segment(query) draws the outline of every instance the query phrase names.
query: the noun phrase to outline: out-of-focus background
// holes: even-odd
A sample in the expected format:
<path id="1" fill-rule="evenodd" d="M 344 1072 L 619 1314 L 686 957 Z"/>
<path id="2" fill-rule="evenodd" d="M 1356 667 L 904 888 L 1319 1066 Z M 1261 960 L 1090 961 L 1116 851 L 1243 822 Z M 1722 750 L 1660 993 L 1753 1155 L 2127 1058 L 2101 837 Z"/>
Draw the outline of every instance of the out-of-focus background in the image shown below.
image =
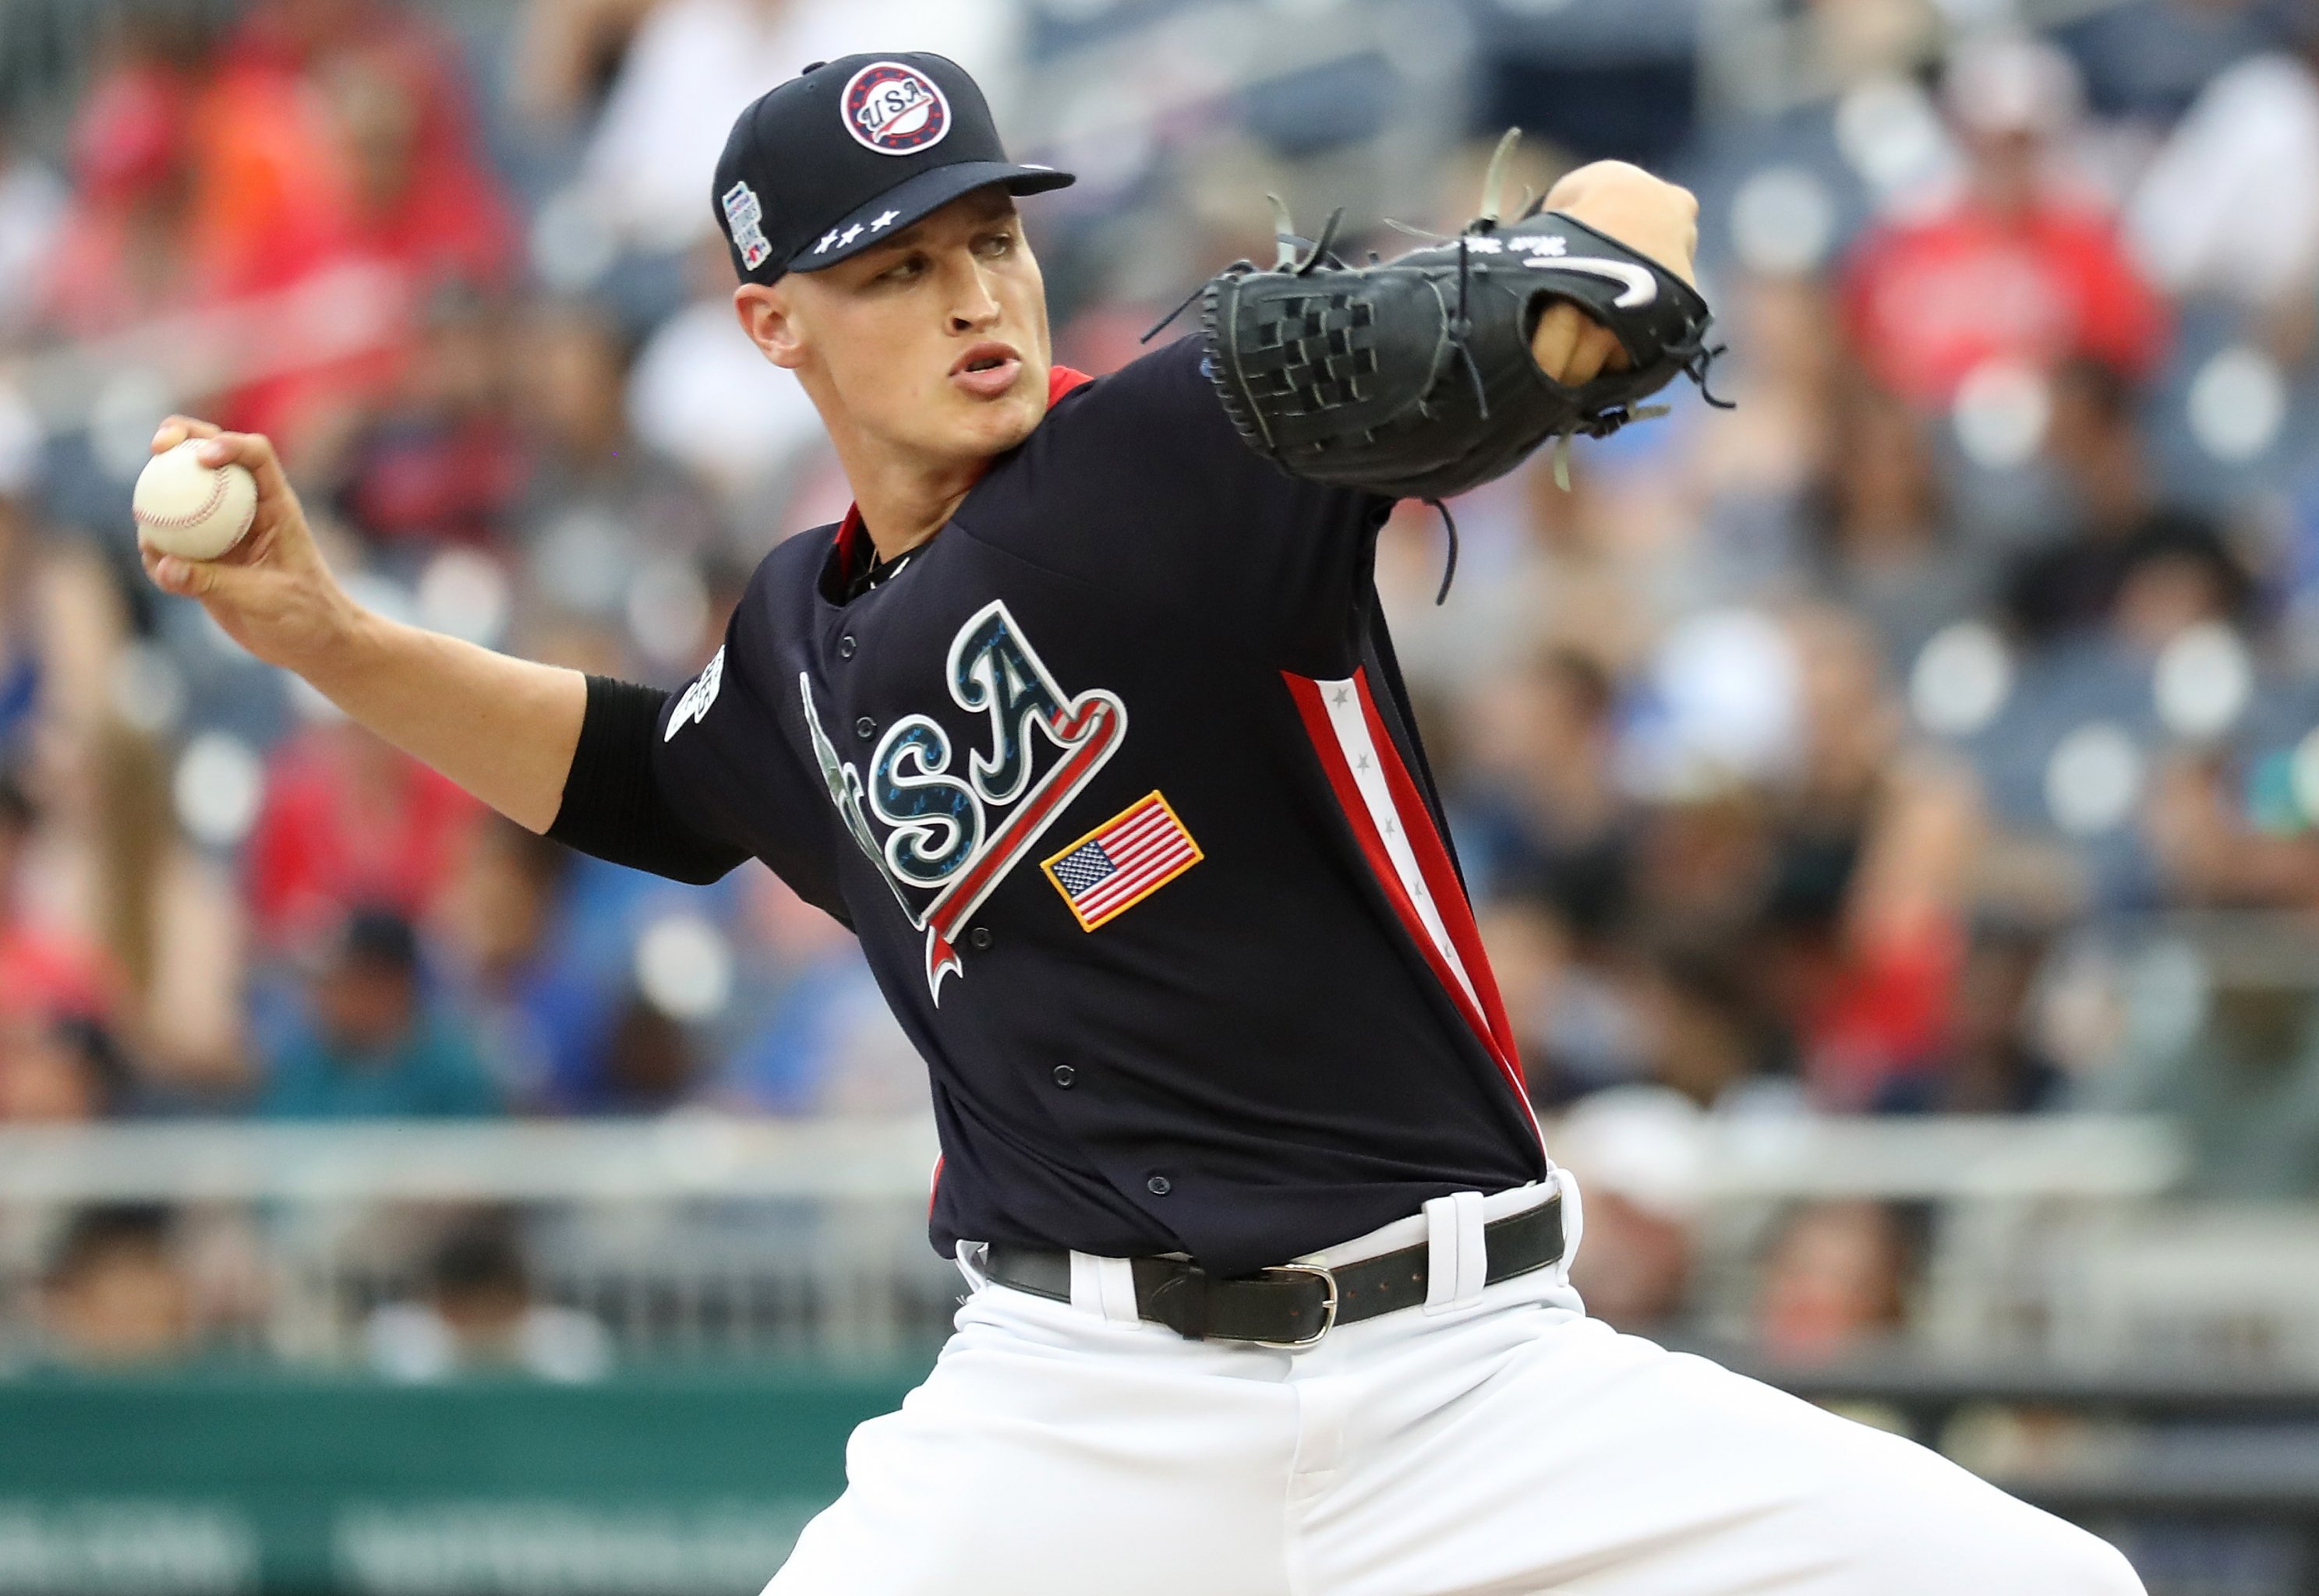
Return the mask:
<path id="1" fill-rule="evenodd" d="M 156 420 L 178 408 L 274 435 L 336 564 L 375 607 L 536 657 L 671 685 L 699 668 L 753 564 L 846 501 L 808 404 L 737 332 L 707 190 L 730 115 L 803 64 L 857 49 L 940 49 L 979 73 L 1018 153 L 1078 170 L 1077 188 L 1028 203 L 1062 360 L 1101 373 L 1212 270 L 1269 250 L 1268 190 L 1310 226 L 1340 204 L 1359 248 L 1465 221 L 1497 131 L 1520 123 L 1519 184 L 1598 156 L 1640 159 L 1697 188 L 1728 414 L 1682 391 L 1667 419 L 1580 449 L 1566 493 L 1542 463 L 1458 501 L 1460 576 L 1439 609 L 1439 523 L 1411 506 L 1385 532 L 1377 573 L 1540 1109 L 1589 1195 L 1581 1281 L 1596 1312 L 1907 1431 L 2119 1541 L 2162 1596 L 2287 1596 L 2319 1580 L 2319 7 L 2224 0 L 9 0 L 0 3 L 0 1591 L 749 1592 L 839 1483 L 841 1438 L 925 1368 L 958 1287 L 924 1243 L 925 1087 L 847 936 L 757 867 L 689 889 L 582 860 L 493 817 L 141 582 L 127 500 Z"/>

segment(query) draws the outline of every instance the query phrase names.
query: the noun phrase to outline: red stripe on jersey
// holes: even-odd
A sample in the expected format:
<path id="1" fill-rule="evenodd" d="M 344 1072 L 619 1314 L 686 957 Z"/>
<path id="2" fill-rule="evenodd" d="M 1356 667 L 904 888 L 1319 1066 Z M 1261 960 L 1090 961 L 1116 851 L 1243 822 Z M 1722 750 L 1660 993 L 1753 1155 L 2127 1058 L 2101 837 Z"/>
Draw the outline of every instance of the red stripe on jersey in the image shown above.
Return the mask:
<path id="1" fill-rule="evenodd" d="M 1484 950 L 1465 888 L 1452 863 L 1430 809 L 1410 774 L 1377 711 L 1364 672 L 1357 672 L 1354 678 L 1365 718 L 1393 799 L 1429 890 L 1485 1014 L 1502 1065 L 1519 1060 L 1519 1047 Z M 1528 1098 L 1518 1069 L 1509 1069 L 1509 1078 L 1528 1108 Z"/>
<path id="2" fill-rule="evenodd" d="M 1426 882 L 1475 990 L 1489 1011 L 1479 1008 L 1433 937 L 1403 881 L 1357 781 L 1323 699 L 1323 688 L 1318 681 L 1283 672 L 1323 770 L 1376 879 L 1445 992 L 1508 1082 L 1525 1114 L 1537 1126 L 1512 1050 L 1501 1039 L 1511 1034 L 1486 962 L 1481 953 L 1469 906 L 1423 803 L 1410 803 L 1416 792 L 1376 717 L 1361 672 L 1354 678 L 1403 831 L 1410 839 Z M 1444 891 L 1426 857 L 1436 856 L 1448 888 Z M 1455 923 L 1461 922 L 1467 934 L 1459 937 Z"/>

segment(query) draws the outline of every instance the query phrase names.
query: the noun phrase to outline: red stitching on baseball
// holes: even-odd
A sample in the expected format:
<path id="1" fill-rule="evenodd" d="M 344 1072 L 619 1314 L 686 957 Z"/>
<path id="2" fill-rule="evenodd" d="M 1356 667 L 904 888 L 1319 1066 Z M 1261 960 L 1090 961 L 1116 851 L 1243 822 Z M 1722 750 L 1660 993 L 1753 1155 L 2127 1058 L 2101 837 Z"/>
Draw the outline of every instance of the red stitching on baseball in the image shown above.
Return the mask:
<path id="1" fill-rule="evenodd" d="M 136 518 L 144 525 L 159 527 L 185 527 L 193 526 L 206 518 L 218 507 L 224 494 L 226 472 L 223 468 L 204 468 L 210 471 L 212 478 L 210 495 L 198 509 L 176 516 L 160 516 L 137 510 Z M 247 530 L 248 521 L 246 518 L 243 530 Z M 251 511 L 254 516 L 254 500 Z"/>

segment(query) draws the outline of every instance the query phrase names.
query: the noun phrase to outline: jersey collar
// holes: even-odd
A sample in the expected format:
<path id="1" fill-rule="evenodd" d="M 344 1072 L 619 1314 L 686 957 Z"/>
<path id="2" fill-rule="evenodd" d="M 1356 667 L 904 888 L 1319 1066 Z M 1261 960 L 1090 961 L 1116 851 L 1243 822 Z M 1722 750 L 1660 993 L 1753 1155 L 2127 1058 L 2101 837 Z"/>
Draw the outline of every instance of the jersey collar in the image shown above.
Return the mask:
<path id="1" fill-rule="evenodd" d="M 877 560 L 876 551 L 870 540 L 857 504 L 850 504 L 833 537 L 834 563 L 833 585 L 835 591 L 843 592 L 850 587 L 856 573 Z M 1049 379 L 1049 403 L 1050 409 L 1069 392 L 1093 380 L 1087 374 L 1064 365 L 1051 365 Z"/>

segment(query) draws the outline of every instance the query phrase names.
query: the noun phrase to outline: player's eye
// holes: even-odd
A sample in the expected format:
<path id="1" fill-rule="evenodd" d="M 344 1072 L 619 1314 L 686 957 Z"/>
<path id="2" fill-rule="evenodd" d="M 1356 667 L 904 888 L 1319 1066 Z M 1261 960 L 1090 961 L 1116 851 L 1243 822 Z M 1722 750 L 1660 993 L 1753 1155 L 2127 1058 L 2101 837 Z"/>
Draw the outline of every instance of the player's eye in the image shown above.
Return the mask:
<path id="1" fill-rule="evenodd" d="M 979 252 L 989 257 L 997 258 L 1011 253 L 1015 248 L 1015 237 L 1011 229 L 1003 229 L 985 235 L 976 242 Z"/>
<path id="2" fill-rule="evenodd" d="M 880 273 L 872 281 L 880 282 L 904 283 L 915 280 L 924 275 L 927 267 L 926 258 L 922 254 L 913 253 L 904 257 L 893 266 Z"/>

